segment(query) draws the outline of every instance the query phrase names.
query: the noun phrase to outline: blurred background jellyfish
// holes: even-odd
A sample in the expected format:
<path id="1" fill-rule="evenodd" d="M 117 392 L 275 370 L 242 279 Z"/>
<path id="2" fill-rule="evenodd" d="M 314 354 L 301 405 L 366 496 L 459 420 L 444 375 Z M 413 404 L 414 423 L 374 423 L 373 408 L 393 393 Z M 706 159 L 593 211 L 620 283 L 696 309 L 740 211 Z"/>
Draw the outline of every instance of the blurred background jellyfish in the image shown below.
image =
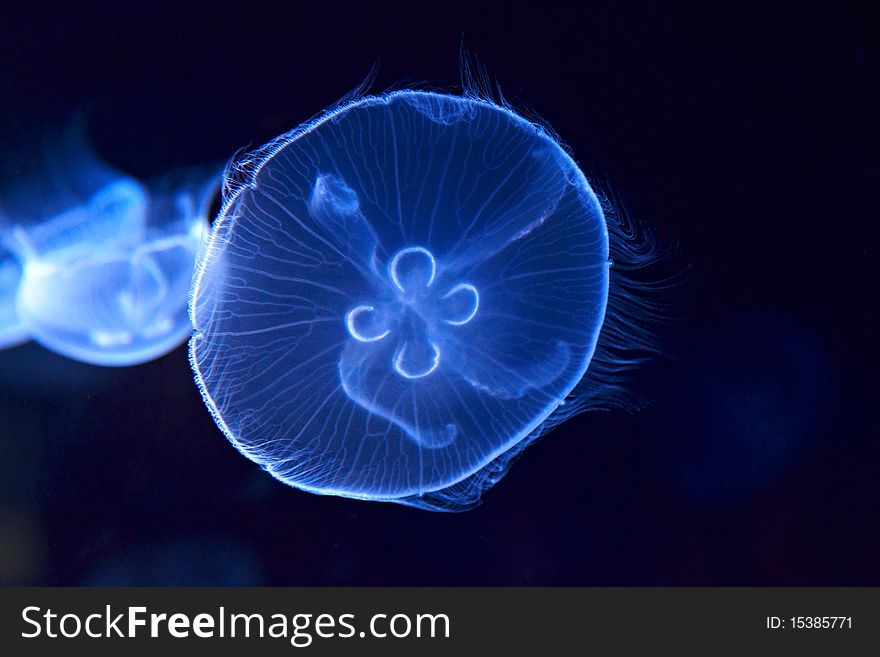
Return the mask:
<path id="1" fill-rule="evenodd" d="M 30 177 L 3 196 L 2 215 L 4 242 L 18 260 L 22 275 L 15 297 L 16 314 L 33 339 L 55 352 L 87 363 L 109 366 L 131 365 L 152 360 L 174 349 L 188 337 L 190 326 L 186 308 L 196 254 L 207 234 L 209 204 L 218 182 L 211 172 L 199 169 L 178 172 L 146 185 L 109 167 L 90 152 L 80 130 L 70 130 L 41 165 L 41 174 Z"/>
<path id="2" fill-rule="evenodd" d="M 227 174 L 224 204 L 197 268 L 191 306 L 194 334 L 190 344 L 191 361 L 202 395 L 222 431 L 239 450 L 284 483 L 316 493 L 397 502 L 431 510 L 460 510 L 472 507 L 527 445 L 579 410 L 628 404 L 622 378 L 653 346 L 644 325 L 651 308 L 626 281 L 626 271 L 653 258 L 652 246 L 616 217 L 551 131 L 474 91 L 460 96 L 408 90 L 349 99 L 232 166 Z"/>
<path id="3" fill-rule="evenodd" d="M 15 302 L 21 277 L 21 267 L 13 254 L 0 243 L 0 349 L 16 346 L 29 339 L 28 333 L 18 315 Z"/>

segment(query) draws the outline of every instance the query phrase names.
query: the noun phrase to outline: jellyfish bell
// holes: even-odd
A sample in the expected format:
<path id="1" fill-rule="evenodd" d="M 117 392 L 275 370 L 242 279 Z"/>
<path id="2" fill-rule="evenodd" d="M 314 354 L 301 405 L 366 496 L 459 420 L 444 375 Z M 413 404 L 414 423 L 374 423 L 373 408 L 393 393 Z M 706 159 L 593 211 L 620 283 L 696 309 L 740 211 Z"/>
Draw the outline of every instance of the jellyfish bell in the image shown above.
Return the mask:
<path id="1" fill-rule="evenodd" d="M 566 417 L 593 404 L 613 403 L 618 393 L 617 349 L 640 346 L 640 337 L 617 320 L 619 305 L 611 291 L 610 255 L 620 230 L 609 227 L 607 208 L 564 148 L 547 132 L 506 107 L 473 95 L 457 96 L 410 90 L 354 99 L 267 145 L 229 173 L 223 207 L 196 270 L 191 305 L 194 332 L 189 351 L 197 383 L 218 425 L 237 448 L 284 483 L 313 492 L 395 502 L 436 510 L 458 510 L 475 505 L 483 491 L 499 480 L 522 449 Z M 624 303 L 637 303 L 621 288 Z"/>
<path id="2" fill-rule="evenodd" d="M 190 325 L 186 309 L 194 261 L 206 235 L 208 200 L 218 181 L 201 171 L 177 173 L 147 186 L 100 163 L 92 155 L 76 149 L 62 172 L 71 180 L 52 179 L 54 189 L 76 190 L 77 196 L 67 194 L 54 202 L 64 208 L 51 216 L 39 216 L 45 204 L 29 212 L 4 212 L 8 245 L 14 250 L 22 271 L 16 298 L 16 312 L 37 342 L 58 353 L 87 363 L 109 366 L 130 365 L 156 359 L 180 345 L 189 335 Z M 28 185 L 30 195 L 40 199 L 40 185 Z M 16 216 L 27 220 L 16 223 Z"/>

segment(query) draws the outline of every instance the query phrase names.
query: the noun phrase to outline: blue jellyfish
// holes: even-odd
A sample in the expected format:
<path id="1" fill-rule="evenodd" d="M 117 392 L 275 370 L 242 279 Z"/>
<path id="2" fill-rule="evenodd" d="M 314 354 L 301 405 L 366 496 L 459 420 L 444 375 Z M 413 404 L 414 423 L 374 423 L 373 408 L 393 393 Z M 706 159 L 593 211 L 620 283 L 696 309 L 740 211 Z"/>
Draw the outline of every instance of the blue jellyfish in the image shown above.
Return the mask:
<path id="1" fill-rule="evenodd" d="M 66 151 L 62 163 L 53 160 L 54 176 L 50 190 L 34 182 L 18 190 L 19 203 L 4 210 L 5 242 L 16 254 L 22 272 L 15 305 L 17 316 L 37 342 L 62 355 L 96 365 L 119 366 L 146 362 L 167 353 L 185 341 L 191 330 L 186 308 L 196 255 L 206 236 L 208 206 L 217 181 L 202 171 L 178 172 L 147 186 L 112 169 L 81 148 Z"/>
<path id="2" fill-rule="evenodd" d="M 29 336 L 27 330 L 18 315 L 15 304 L 21 277 L 21 267 L 11 252 L 5 249 L 0 242 L 0 349 L 16 346 L 28 340 Z"/>
<path id="3" fill-rule="evenodd" d="M 621 357 L 619 351 L 647 343 L 624 319 L 640 302 L 625 286 L 610 297 L 609 211 L 570 156 L 547 129 L 477 94 L 454 95 L 410 90 L 350 99 L 235 164 L 228 170 L 223 206 L 197 268 L 190 308 L 194 329 L 189 351 L 198 386 L 218 426 L 239 450 L 282 482 L 311 492 L 402 503 L 433 510 L 460 510 L 476 505 L 482 492 L 500 479 L 523 448 L 571 414 L 590 406 L 612 405 L 620 396 L 620 374 L 639 359 Z M 651 254 L 617 223 L 623 259 L 635 262 Z"/>

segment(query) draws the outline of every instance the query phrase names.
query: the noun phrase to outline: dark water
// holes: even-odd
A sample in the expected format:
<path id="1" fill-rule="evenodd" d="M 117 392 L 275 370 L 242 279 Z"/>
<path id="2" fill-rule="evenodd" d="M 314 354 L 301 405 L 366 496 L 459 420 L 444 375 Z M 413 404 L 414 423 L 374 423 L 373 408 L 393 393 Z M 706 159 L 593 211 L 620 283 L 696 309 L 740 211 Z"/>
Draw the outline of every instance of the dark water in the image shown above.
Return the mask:
<path id="1" fill-rule="evenodd" d="M 880 490 L 878 486 L 880 382 L 876 365 L 880 135 L 880 21 L 877 13 L 814 11 L 796 6 L 729 11 L 652 6 L 516 9 L 506 5 L 329 4 L 140 3 L 0 8 L 0 147 L 21 148 L 28 131 L 85 109 L 100 153 L 129 172 L 145 177 L 182 165 L 224 160 L 241 146 L 256 146 L 307 119 L 357 84 L 379 60 L 376 90 L 408 82 L 455 86 L 461 37 L 513 101 L 539 113 L 563 137 L 592 180 L 609 181 L 632 215 L 655 227 L 662 241 L 678 243 L 678 263 L 690 267 L 679 322 L 669 327 L 669 359 L 656 362 L 639 382 L 654 404 L 638 414 L 603 413 L 580 416 L 532 447 L 475 511 L 453 516 L 310 495 L 281 486 L 235 451 L 217 430 L 199 398 L 182 348 L 154 363 L 126 369 L 99 369 L 64 360 L 32 345 L 0 354 L 0 581 L 9 584 L 880 584 Z M 16 161 L 4 161 L 4 175 L 15 176 Z"/>

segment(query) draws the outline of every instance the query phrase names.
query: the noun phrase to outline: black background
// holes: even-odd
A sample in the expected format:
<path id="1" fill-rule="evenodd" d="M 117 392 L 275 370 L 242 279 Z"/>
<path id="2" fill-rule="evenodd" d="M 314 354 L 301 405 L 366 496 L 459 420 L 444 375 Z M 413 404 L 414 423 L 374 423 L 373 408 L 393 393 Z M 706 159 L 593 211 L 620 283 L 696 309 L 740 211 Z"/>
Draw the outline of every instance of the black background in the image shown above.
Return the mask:
<path id="1" fill-rule="evenodd" d="M 434 514 L 391 505 L 314 496 L 284 487 L 236 452 L 216 429 L 196 390 L 183 347 L 153 363 L 125 369 L 98 369 L 59 358 L 32 344 L 0 353 L 0 581 L 9 584 L 250 584 L 319 585 L 550 584 L 623 585 L 650 584 L 879 584 L 880 580 L 878 377 L 876 366 L 878 177 L 880 162 L 880 19 L 873 13 L 836 3 L 819 12 L 794 3 L 752 9 L 673 5 L 515 3 L 141 3 L 30 5 L 5 3 L 0 13 L 0 141 L 13 145 L 28 129 L 87 110 L 95 143 L 107 160 L 141 177 L 179 166 L 226 160 L 240 146 L 257 146 L 314 115 L 360 82 L 378 59 L 376 90 L 414 81 L 445 89 L 457 84 L 462 39 L 515 104 L 535 110 L 563 137 L 590 178 L 618 195 L 632 216 L 655 228 L 662 244 L 677 244 L 677 261 L 688 269 L 678 320 L 666 328 L 670 355 L 647 369 L 638 386 L 654 403 L 639 413 L 592 413 L 573 419 L 531 448 L 476 510 L 461 514 Z M 2 167 L 14 177 L 15 161 Z"/>

